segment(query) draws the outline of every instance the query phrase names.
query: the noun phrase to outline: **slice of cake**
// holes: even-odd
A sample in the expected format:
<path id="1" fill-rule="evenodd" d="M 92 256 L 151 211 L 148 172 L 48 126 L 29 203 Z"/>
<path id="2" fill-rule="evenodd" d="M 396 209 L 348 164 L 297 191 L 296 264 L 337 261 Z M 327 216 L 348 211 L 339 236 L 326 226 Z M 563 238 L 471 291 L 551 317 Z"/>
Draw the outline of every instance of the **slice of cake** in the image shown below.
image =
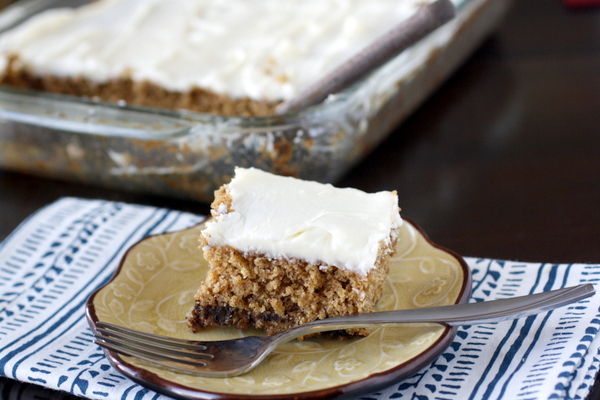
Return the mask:
<path id="1" fill-rule="evenodd" d="M 393 192 L 366 193 L 353 188 L 336 188 L 331 185 L 274 175 L 257 169 L 236 168 L 234 178 L 216 192 L 211 212 L 213 217 L 207 224 L 200 237 L 201 247 L 209 264 L 208 274 L 195 296 L 195 306 L 189 318 L 189 326 L 195 331 L 210 325 L 232 326 L 242 329 L 252 326 L 263 329 L 272 334 L 296 325 L 319 319 L 357 313 L 371 312 L 382 293 L 390 258 L 394 253 L 398 230 L 402 223 L 399 213 L 397 193 Z M 364 330 L 352 330 L 349 334 L 364 334 Z"/>

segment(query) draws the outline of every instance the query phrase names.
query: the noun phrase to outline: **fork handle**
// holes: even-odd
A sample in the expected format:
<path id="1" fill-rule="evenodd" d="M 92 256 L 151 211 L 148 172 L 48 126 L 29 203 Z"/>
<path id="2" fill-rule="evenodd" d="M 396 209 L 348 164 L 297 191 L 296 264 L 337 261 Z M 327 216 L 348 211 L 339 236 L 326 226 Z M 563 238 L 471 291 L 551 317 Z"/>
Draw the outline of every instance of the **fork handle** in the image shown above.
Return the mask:
<path id="1" fill-rule="evenodd" d="M 536 294 L 491 301 L 444 306 L 410 309 L 391 311 L 357 314 L 331 318 L 310 322 L 287 331 L 293 338 L 309 334 L 339 329 L 366 327 L 374 325 L 383 326 L 391 326 L 408 323 L 440 323 L 453 326 L 460 325 L 472 325 L 496 322 L 524 317 L 552 310 L 578 301 L 594 295 L 596 291 L 591 283 L 574 286 Z M 286 335 L 287 339 L 291 338 Z"/>

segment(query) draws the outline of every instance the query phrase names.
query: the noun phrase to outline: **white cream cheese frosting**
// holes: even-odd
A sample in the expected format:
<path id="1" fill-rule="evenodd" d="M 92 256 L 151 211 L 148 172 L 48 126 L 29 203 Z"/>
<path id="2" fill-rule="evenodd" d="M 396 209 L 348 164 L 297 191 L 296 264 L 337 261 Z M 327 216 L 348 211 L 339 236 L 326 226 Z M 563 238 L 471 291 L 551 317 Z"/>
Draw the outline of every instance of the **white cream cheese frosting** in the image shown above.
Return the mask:
<path id="1" fill-rule="evenodd" d="M 75 9 L 64 8 L 46 11 L 0 37 L 0 52 L 5 60 L 13 53 L 37 75 L 50 74 L 57 76 L 80 76 L 98 82 L 126 76 L 136 81 L 148 81 L 173 91 L 186 91 L 196 86 L 236 98 L 247 97 L 258 100 L 288 100 L 303 88 L 317 80 L 391 28 L 412 16 L 424 0 L 170 0 L 99 0 Z"/>
<path id="2" fill-rule="evenodd" d="M 234 177 L 228 185 L 228 192 L 232 199 L 231 211 L 224 204 L 213 212 L 213 218 L 202 232 L 210 247 L 227 245 L 245 253 L 259 253 L 271 258 L 292 258 L 304 260 L 314 264 L 324 263 L 355 272 L 364 277 L 375 265 L 381 244 L 390 244 L 390 237 L 402 223 L 399 211 L 397 193 L 387 191 L 368 193 L 352 188 L 337 188 L 332 185 L 280 176 L 252 168 L 248 169 L 236 168 Z"/>

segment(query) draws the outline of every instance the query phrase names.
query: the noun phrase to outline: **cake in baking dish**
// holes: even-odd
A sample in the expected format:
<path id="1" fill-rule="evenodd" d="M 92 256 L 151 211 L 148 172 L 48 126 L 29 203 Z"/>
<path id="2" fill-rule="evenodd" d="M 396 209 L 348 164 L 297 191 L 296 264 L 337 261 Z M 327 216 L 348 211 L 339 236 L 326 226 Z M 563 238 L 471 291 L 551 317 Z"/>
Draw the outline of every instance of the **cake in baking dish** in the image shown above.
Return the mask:
<path id="1" fill-rule="evenodd" d="M 97 0 L 74 9 L 64 8 L 49 10 L 34 16 L 19 26 L 0 35 L 0 83 L 20 87 L 137 105 L 244 116 L 272 114 L 277 104 L 294 97 L 302 88 L 314 82 L 396 25 L 408 18 L 427 0 L 300 0 Z"/>
<path id="2" fill-rule="evenodd" d="M 296 325 L 319 319 L 357 313 L 371 312 L 382 292 L 402 221 L 399 213 L 397 193 L 393 192 L 366 193 L 352 188 L 337 188 L 332 185 L 279 176 L 256 169 L 237 168 L 233 179 L 216 192 L 211 211 L 212 217 L 200 235 L 201 247 L 209 264 L 208 275 L 195 294 L 195 305 L 188 319 L 190 327 L 195 331 L 210 325 L 231 326 L 241 329 L 256 327 L 273 334 Z M 356 329 L 343 334 L 366 334 L 364 330 Z"/>

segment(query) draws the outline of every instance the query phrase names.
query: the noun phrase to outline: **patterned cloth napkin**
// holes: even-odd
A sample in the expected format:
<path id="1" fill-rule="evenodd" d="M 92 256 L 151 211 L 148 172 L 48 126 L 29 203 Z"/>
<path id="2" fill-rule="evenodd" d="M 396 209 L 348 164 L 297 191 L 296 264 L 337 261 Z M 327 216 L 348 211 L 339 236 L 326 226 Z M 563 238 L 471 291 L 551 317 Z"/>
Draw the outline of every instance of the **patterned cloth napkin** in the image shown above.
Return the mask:
<path id="1" fill-rule="evenodd" d="M 126 250 L 145 236 L 189 227 L 203 220 L 201 216 L 166 209 L 104 201 L 64 198 L 42 209 L 23 222 L 0 246 L 0 375 L 13 379 L 67 392 L 89 399 L 168 399 L 134 383 L 109 366 L 100 348 L 92 342 L 91 332 L 84 317 L 84 305 L 89 295 L 109 280 Z M 455 340 L 443 354 L 418 373 L 379 392 L 360 396 L 361 399 L 512 399 L 584 399 L 593 384 L 599 364 L 600 337 L 597 333 L 600 325 L 599 294 L 587 300 L 548 313 L 513 321 L 460 328 Z M 600 264 L 546 264 L 467 258 L 474 280 L 472 302 L 484 301 L 534 293 L 588 282 L 595 283 L 600 277 Z"/>

